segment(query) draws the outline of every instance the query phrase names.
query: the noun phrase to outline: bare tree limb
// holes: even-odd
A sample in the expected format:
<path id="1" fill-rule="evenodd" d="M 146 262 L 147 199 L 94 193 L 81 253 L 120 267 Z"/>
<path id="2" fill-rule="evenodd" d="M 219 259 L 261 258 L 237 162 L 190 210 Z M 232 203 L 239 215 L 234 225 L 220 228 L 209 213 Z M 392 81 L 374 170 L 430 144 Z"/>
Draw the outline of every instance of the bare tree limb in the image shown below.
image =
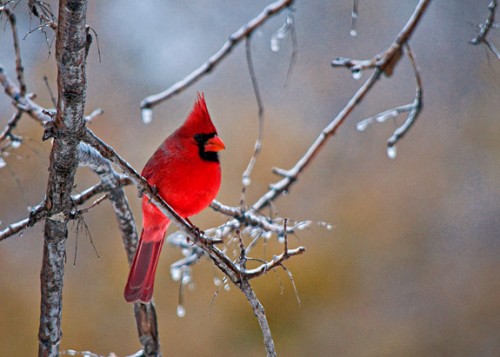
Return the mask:
<path id="1" fill-rule="evenodd" d="M 269 18 L 278 13 L 283 9 L 292 5 L 294 0 L 279 0 L 267 6 L 259 15 L 258 15 L 231 35 L 221 48 L 203 64 L 184 78 L 171 86 L 162 92 L 147 97 L 141 103 L 141 110 L 144 122 L 149 122 L 152 116 L 151 109 L 155 106 L 181 92 L 210 72 L 233 50 L 238 43 L 245 39 L 268 20 Z"/>

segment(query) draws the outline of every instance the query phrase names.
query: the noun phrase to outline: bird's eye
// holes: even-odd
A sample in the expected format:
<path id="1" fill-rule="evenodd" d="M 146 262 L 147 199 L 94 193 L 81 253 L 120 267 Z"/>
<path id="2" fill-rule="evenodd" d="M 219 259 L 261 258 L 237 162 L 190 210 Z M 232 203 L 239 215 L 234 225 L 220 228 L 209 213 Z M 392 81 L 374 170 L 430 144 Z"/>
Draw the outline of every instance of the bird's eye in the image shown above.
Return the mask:
<path id="1" fill-rule="evenodd" d="M 194 137 L 195 141 L 199 144 L 201 144 L 203 142 L 203 138 L 202 134 L 195 134 Z"/>

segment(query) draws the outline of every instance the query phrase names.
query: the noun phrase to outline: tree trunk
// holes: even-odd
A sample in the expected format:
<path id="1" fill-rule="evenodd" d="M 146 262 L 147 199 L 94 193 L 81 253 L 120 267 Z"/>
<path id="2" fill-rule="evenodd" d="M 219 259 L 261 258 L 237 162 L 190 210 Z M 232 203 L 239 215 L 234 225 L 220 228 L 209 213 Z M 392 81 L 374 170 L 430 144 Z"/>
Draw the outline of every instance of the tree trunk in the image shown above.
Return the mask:
<path id="1" fill-rule="evenodd" d="M 71 208 L 71 194 L 74 183 L 74 177 L 78 163 L 78 145 L 85 129 L 85 122 L 83 117 L 86 94 L 86 83 L 85 66 L 87 42 L 86 25 L 87 0 L 60 0 L 59 9 L 56 49 L 56 58 L 58 69 L 58 95 L 57 112 L 55 120 L 47 126 L 44 138 L 53 138 L 45 205 L 49 213 L 45 223 L 43 260 L 41 274 L 41 311 L 39 333 L 39 356 L 58 356 L 61 337 L 62 297 L 65 254 L 65 243 L 68 233 L 67 225 Z"/>

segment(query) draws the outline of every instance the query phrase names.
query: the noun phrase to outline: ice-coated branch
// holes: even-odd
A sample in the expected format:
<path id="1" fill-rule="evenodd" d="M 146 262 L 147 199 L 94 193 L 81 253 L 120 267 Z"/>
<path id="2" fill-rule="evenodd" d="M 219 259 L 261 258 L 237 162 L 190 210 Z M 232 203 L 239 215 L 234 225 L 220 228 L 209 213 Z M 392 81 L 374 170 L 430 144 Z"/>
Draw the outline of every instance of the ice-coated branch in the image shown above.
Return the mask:
<path id="1" fill-rule="evenodd" d="M 469 41 L 472 45 L 478 45 L 482 43 L 486 45 L 494 54 L 500 61 L 500 52 L 487 38 L 489 31 L 493 28 L 498 27 L 498 23 L 495 23 L 495 15 L 497 4 L 497 0 L 491 0 L 488 6 L 489 11 L 486 19 L 483 24 L 478 25 L 479 31 L 477 35 L 473 39 Z"/>
<path id="2" fill-rule="evenodd" d="M 399 62 L 402 56 L 403 49 L 405 49 L 413 68 L 416 81 L 416 90 L 415 99 L 413 103 L 388 110 L 366 119 L 358 123 L 357 129 L 362 132 L 367 126 L 375 120 L 380 122 L 384 121 L 388 118 L 397 116 L 402 113 L 408 112 L 407 119 L 393 134 L 388 140 L 387 145 L 387 153 L 390 158 L 396 158 L 396 144 L 408 131 L 414 123 L 423 106 L 422 97 L 423 90 L 419 71 L 413 54 L 408 44 L 408 42 L 415 29 L 430 3 L 430 0 L 420 0 L 412 15 L 389 48 L 368 60 L 354 60 L 347 58 L 337 58 L 331 62 L 333 67 L 344 67 L 350 70 L 354 75 L 359 74 L 364 70 L 371 69 L 375 69 L 372 75 L 361 89 L 366 88 L 367 91 L 379 78 L 383 72 L 388 76 L 392 75 L 395 67 Z M 358 90 L 355 97 L 362 93 Z M 370 82 L 370 87 L 365 85 Z"/>
<path id="3" fill-rule="evenodd" d="M 414 55 L 409 45 L 407 43 L 405 48 L 407 55 L 410 60 L 413 69 L 416 82 L 415 98 L 413 103 L 409 104 L 408 109 L 408 113 L 407 117 L 405 121 L 401 126 L 397 128 L 393 134 L 388 140 L 387 144 L 388 150 L 395 147 L 396 143 L 404 136 L 415 122 L 423 107 L 423 89 L 421 77 L 416 63 Z"/>
<path id="4" fill-rule="evenodd" d="M 310 226 L 311 222 L 307 221 L 299 222 L 293 226 L 287 226 L 286 231 L 283 226 L 284 225 L 272 221 L 268 217 L 258 213 L 253 210 L 247 210 L 240 207 L 235 207 L 224 205 L 216 200 L 214 200 L 210 205 L 212 209 L 234 219 L 218 227 L 209 230 L 206 232 L 212 232 L 221 237 L 228 236 L 230 232 L 244 227 L 253 228 L 260 228 L 262 231 L 274 233 L 278 236 L 283 236 L 286 234 L 293 234 L 298 230 L 304 229 Z"/>
<path id="5" fill-rule="evenodd" d="M 375 122 L 383 123 L 390 118 L 395 118 L 402 114 L 407 113 L 406 119 L 401 126 L 398 127 L 387 141 L 387 151 L 390 158 L 396 158 L 396 144 L 409 130 L 415 122 L 423 107 L 423 89 L 421 77 L 416 62 L 414 55 L 409 45 L 407 43 L 404 47 L 406 53 L 409 59 L 413 69 L 416 83 L 416 87 L 414 101 L 411 103 L 386 110 L 375 115 L 362 120 L 356 125 L 357 131 L 364 131 L 370 125 Z"/>
<path id="6" fill-rule="evenodd" d="M 187 88 L 212 71 L 241 41 L 245 39 L 261 26 L 270 18 L 284 9 L 292 5 L 293 0 L 279 0 L 264 8 L 264 10 L 254 18 L 234 32 L 217 52 L 210 57 L 206 62 L 182 79 L 160 93 L 148 96 L 141 103 L 141 110 L 144 122 L 149 122 L 152 115 L 151 111 L 153 107 L 179 93 Z"/>

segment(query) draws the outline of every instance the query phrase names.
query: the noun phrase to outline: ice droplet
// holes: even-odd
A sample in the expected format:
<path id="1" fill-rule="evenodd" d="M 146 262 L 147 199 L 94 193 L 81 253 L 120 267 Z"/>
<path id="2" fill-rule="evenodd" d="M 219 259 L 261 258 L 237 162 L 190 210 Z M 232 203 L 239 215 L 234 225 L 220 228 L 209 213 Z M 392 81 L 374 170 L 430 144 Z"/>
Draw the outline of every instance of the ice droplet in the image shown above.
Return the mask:
<path id="1" fill-rule="evenodd" d="M 358 68 L 359 69 L 354 69 L 351 71 L 353 79 L 357 80 L 361 79 L 362 75 L 362 71 Z"/>
<path id="2" fill-rule="evenodd" d="M 353 29 L 350 30 L 350 34 L 352 37 L 356 37 L 358 33 L 357 34 L 357 30 Z"/>
<path id="3" fill-rule="evenodd" d="M 186 312 L 185 308 L 181 305 L 178 305 L 176 310 L 177 316 L 181 318 L 185 316 Z"/>
<path id="4" fill-rule="evenodd" d="M 172 280 L 177 281 L 179 281 L 181 277 L 182 273 L 181 269 L 176 267 L 170 269 L 170 273 Z"/>
<path id="5" fill-rule="evenodd" d="M 2 168 L 6 166 L 7 165 L 4 159 L 0 157 L 0 168 Z"/>
<path id="6" fill-rule="evenodd" d="M 182 285 L 186 285 L 190 283 L 191 282 L 191 278 L 190 274 L 183 274 L 182 281 Z"/>
<path id="7" fill-rule="evenodd" d="M 246 176 L 245 176 L 243 177 L 242 178 L 242 185 L 246 187 L 247 187 L 251 184 L 251 180 L 250 177 Z"/>
<path id="8" fill-rule="evenodd" d="M 12 148 L 14 149 L 18 149 L 21 145 L 21 140 L 13 140 L 11 143 Z"/>
<path id="9" fill-rule="evenodd" d="M 225 284 L 224 286 L 224 290 L 226 291 L 230 291 L 230 289 L 231 289 L 229 284 Z"/>
<path id="10" fill-rule="evenodd" d="M 142 120 L 144 124 L 150 124 L 153 118 L 153 110 L 149 108 L 143 108 L 141 112 Z"/>
<path id="11" fill-rule="evenodd" d="M 280 48 L 279 40 L 276 35 L 275 37 L 274 34 L 270 41 L 270 47 L 272 52 L 277 52 L 281 49 Z"/>
<path id="12" fill-rule="evenodd" d="M 222 282 L 220 278 L 216 277 L 214 277 L 213 281 L 215 286 L 221 286 Z"/>
<path id="13" fill-rule="evenodd" d="M 387 150 L 387 154 L 390 159 L 395 159 L 397 155 L 397 150 L 395 146 L 388 146 Z"/>

